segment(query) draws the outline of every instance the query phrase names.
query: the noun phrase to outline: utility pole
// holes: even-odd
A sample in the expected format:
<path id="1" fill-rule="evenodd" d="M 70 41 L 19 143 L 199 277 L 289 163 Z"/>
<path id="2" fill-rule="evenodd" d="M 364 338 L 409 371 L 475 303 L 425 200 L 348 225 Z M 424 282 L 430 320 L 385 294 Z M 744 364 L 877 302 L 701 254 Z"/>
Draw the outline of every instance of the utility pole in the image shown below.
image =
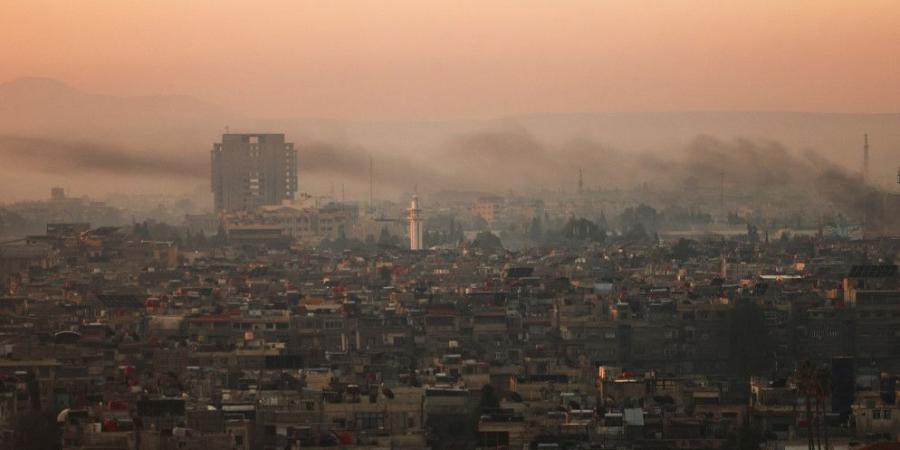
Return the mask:
<path id="1" fill-rule="evenodd" d="M 725 187 L 725 175 L 724 171 L 720 171 L 720 207 L 723 219 L 727 222 L 727 214 L 725 206 L 724 193 Z"/>

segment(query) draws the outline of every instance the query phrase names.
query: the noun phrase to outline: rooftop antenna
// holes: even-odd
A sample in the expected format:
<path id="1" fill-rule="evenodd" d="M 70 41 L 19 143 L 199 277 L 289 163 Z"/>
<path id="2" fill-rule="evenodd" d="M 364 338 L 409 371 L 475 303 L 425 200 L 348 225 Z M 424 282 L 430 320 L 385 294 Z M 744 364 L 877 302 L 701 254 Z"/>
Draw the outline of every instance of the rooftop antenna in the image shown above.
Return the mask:
<path id="1" fill-rule="evenodd" d="M 864 181 L 868 182 L 869 178 L 869 146 L 868 135 L 867 132 L 864 136 L 863 161 L 863 177 Z"/>

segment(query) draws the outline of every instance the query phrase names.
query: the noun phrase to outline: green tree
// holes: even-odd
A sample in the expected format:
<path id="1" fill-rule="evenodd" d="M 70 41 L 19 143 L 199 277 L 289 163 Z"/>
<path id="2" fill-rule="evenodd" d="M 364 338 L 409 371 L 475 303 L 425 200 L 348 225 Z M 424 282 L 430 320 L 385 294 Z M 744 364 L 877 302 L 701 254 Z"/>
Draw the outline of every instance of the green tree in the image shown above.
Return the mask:
<path id="1" fill-rule="evenodd" d="M 562 230 L 562 234 L 566 239 L 580 241 L 604 242 L 606 237 L 606 231 L 593 222 L 583 218 L 570 218 Z"/>
<path id="2" fill-rule="evenodd" d="M 382 227 L 377 243 L 379 248 L 398 248 L 397 239 L 392 235 L 390 233 L 386 227 Z"/>
<path id="3" fill-rule="evenodd" d="M 748 223 L 747 226 L 747 233 L 748 241 L 755 246 L 759 241 L 759 234 L 758 229 L 756 225 L 752 225 Z"/>
<path id="4" fill-rule="evenodd" d="M 596 222 L 598 227 L 599 227 L 604 230 L 608 230 L 609 228 L 608 222 L 604 210 L 601 210 L 600 215 Z"/>
<path id="5" fill-rule="evenodd" d="M 529 228 L 529 236 L 532 240 L 536 241 L 540 241 L 543 236 L 542 222 L 539 215 L 535 215 L 532 219 Z"/>
<path id="6" fill-rule="evenodd" d="M 634 225 L 630 226 L 624 234 L 623 233 L 622 239 L 629 242 L 644 242 L 649 240 L 650 238 L 644 226 L 640 223 L 635 223 Z"/>
<path id="7" fill-rule="evenodd" d="M 489 231 L 482 231 L 477 234 L 471 245 L 475 248 L 491 252 L 498 251 L 502 251 L 504 248 L 500 239 L 500 238 Z"/>
<path id="8" fill-rule="evenodd" d="M 689 239 L 681 238 L 672 246 L 672 257 L 678 260 L 684 261 L 697 256 L 698 252 L 696 249 L 696 242 Z"/>
<path id="9" fill-rule="evenodd" d="M 742 427 L 730 435 L 727 440 L 723 443 L 722 448 L 724 450 L 759 450 L 761 446 L 766 440 L 761 430 L 755 427 Z"/>
<path id="10" fill-rule="evenodd" d="M 500 401 L 494 388 L 491 384 L 486 384 L 482 386 L 479 405 L 479 409 L 483 412 L 491 410 L 497 410 L 500 406 Z"/>

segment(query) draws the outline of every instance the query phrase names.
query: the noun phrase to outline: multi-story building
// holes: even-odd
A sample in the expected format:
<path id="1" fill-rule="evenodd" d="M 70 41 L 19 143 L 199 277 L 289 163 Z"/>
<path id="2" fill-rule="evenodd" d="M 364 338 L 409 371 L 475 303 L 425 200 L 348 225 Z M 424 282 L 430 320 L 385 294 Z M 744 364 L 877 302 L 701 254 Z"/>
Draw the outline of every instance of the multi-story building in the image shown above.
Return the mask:
<path id="1" fill-rule="evenodd" d="M 216 143 L 211 153 L 212 175 L 211 182 L 216 211 L 253 210 L 264 205 L 278 205 L 284 200 L 292 200 L 297 190 L 297 155 L 292 143 L 286 143 L 284 134 L 223 134 L 221 143 Z"/>
<path id="2" fill-rule="evenodd" d="M 473 208 L 473 212 L 478 216 L 485 220 L 489 225 L 493 223 L 501 217 L 504 204 L 504 200 L 502 197 L 494 196 L 484 196 L 478 198 L 475 202 Z"/>

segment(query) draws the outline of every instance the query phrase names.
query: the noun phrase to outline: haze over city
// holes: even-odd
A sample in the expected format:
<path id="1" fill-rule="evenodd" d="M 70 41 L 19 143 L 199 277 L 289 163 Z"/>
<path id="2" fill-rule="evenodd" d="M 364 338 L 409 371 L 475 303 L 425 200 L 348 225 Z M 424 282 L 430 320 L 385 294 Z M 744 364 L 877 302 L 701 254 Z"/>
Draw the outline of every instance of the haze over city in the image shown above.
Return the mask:
<path id="1" fill-rule="evenodd" d="M 859 154 L 863 132 L 872 135 L 874 180 L 892 184 L 900 140 L 896 105 L 900 103 L 900 73 L 894 56 L 900 52 L 900 7 L 891 1 L 821 2 L 597 2 L 267 2 L 262 5 L 239 2 L 66 3 L 27 1 L 0 5 L 0 55 L 0 111 L 6 200 L 42 198 L 45 184 L 63 184 L 82 194 L 105 195 L 96 178 L 78 175 L 92 169 L 89 155 L 77 162 L 78 174 L 33 165 L 9 154 L 21 153 L 22 138 L 53 140 L 58 152 L 93 144 L 134 158 L 140 167 L 145 154 L 160 155 L 164 161 L 149 165 L 147 177 L 126 169 L 129 182 L 119 188 L 131 192 L 190 192 L 199 187 L 177 171 L 153 171 L 169 158 L 197 167 L 185 170 L 199 176 L 211 139 L 225 130 L 286 132 L 311 150 L 299 158 L 314 160 L 299 172 L 309 190 L 324 191 L 333 183 L 352 185 L 352 196 L 364 199 L 367 185 L 347 176 L 354 170 L 318 168 L 317 160 L 336 166 L 357 158 L 356 167 L 367 167 L 366 155 L 374 155 L 388 172 L 401 165 L 408 179 L 385 176 L 398 186 L 383 186 L 392 195 L 420 184 L 426 189 L 461 189 L 472 181 L 450 179 L 460 168 L 438 162 L 466 140 L 496 134 L 528 139 L 552 153 L 580 141 L 636 159 L 639 154 L 668 155 L 685 150 L 700 134 L 730 142 L 736 138 L 778 142 L 799 155 L 812 149 L 854 173 L 862 169 Z M 560 189 L 577 163 L 537 180 L 543 188 Z M 593 182 L 623 186 L 599 165 L 588 177 Z M 475 183 L 475 189 L 520 188 L 512 179 L 509 186 Z M 420 175 L 445 171 L 443 179 Z M 653 181 L 645 169 L 639 182 Z M 481 145 L 503 152 L 484 139 Z"/>
<path id="2" fill-rule="evenodd" d="M 794 450 L 899 450 L 900 435 L 900 3 L 896 0 L 145 0 L 0 0 L 0 450 Z"/>

